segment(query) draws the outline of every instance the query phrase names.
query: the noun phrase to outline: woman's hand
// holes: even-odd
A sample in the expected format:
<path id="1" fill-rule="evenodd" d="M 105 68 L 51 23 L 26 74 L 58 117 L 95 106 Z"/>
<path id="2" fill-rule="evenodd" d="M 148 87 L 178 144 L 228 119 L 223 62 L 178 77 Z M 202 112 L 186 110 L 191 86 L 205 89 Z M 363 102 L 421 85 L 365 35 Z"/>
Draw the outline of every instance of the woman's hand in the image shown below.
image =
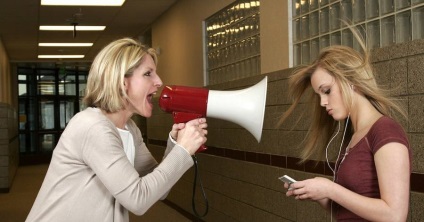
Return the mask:
<path id="1" fill-rule="evenodd" d="M 286 193 L 287 196 L 294 196 L 296 200 L 297 199 L 302 200 L 311 200 L 318 201 L 327 198 L 329 198 L 329 193 L 331 190 L 331 188 L 334 183 L 331 181 L 325 178 L 320 177 L 316 177 L 316 178 L 300 181 L 293 183 L 290 185 L 290 189 Z M 288 184 L 286 182 L 284 186 L 284 187 L 289 188 Z"/>
<path id="2" fill-rule="evenodd" d="M 207 132 L 206 128 L 207 128 L 206 118 L 198 118 L 200 119 L 195 119 L 188 122 L 184 124 L 185 123 L 174 124 L 170 134 L 173 139 L 177 141 L 177 143 L 183 147 L 192 155 L 197 151 L 200 146 L 206 142 L 207 138 L 206 139 Z"/>
<path id="3" fill-rule="evenodd" d="M 185 127 L 185 123 L 175 123 L 177 124 L 173 124 L 170 134 L 170 135 L 172 138 L 173 139 L 176 141 L 177 141 L 178 134 L 179 133 L 177 132 Z"/>

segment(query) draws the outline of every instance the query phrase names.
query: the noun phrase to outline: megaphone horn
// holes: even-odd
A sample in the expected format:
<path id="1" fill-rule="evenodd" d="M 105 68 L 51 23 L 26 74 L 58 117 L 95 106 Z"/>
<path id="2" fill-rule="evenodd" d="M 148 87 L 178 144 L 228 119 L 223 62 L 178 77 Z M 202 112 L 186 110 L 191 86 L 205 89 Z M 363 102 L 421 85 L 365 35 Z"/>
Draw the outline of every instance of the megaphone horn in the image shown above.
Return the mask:
<path id="1" fill-rule="evenodd" d="M 221 119 L 236 123 L 246 129 L 260 142 L 262 131 L 264 117 L 267 89 L 267 76 L 262 81 L 251 87 L 244 89 L 232 91 L 225 91 L 209 90 L 205 88 L 201 88 L 181 86 L 165 86 L 161 94 L 159 101 L 159 105 L 162 110 L 166 112 L 172 112 L 175 123 L 187 122 L 193 119 L 203 117 L 209 117 Z M 198 150 L 199 153 L 207 148 L 203 145 Z"/>
<path id="2" fill-rule="evenodd" d="M 260 142 L 262 133 L 263 124 L 265 109 L 267 89 L 267 76 L 263 80 L 251 87 L 239 90 L 231 91 L 225 91 L 209 90 L 209 93 L 207 105 L 207 112 L 206 116 L 209 117 L 221 119 L 236 123 L 250 132 L 258 142 Z"/>

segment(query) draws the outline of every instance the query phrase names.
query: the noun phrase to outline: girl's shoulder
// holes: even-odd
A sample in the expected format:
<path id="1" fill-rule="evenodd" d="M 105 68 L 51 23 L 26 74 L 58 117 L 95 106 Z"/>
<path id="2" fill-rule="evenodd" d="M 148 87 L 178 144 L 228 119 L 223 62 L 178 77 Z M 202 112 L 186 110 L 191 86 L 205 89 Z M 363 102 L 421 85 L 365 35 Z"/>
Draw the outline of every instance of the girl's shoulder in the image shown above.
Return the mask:
<path id="1" fill-rule="evenodd" d="M 367 136 L 368 141 L 373 149 L 374 153 L 380 148 L 386 144 L 392 142 L 397 142 L 409 147 L 409 143 L 407 135 L 400 123 L 391 118 L 386 116 L 383 116 L 375 122 L 368 133 Z"/>

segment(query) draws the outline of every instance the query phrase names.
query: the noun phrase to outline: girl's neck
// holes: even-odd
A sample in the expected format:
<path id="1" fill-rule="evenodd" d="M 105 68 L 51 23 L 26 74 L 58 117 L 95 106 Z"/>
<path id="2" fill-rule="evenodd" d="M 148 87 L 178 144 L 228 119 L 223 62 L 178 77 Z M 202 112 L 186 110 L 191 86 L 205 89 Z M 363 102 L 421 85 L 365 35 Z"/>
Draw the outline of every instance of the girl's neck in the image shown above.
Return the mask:
<path id="1" fill-rule="evenodd" d="M 355 102 L 355 112 L 352 113 L 351 118 L 354 130 L 354 133 L 365 131 L 368 131 L 369 129 L 382 115 L 370 102 L 369 100 L 362 96 L 358 96 Z"/>

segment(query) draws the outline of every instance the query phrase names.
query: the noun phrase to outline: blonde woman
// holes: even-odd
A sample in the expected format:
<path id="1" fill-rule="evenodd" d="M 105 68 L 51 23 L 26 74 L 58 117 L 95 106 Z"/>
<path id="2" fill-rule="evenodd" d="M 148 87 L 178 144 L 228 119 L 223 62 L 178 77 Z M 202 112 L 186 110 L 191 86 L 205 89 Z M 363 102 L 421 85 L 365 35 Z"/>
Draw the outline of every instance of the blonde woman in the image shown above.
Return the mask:
<path id="1" fill-rule="evenodd" d="M 376 83 L 373 71 L 369 59 L 369 54 L 356 31 L 352 30 L 362 47 L 364 52 L 360 53 L 348 47 L 342 46 L 331 46 L 322 50 L 316 60 L 310 65 L 297 69 L 289 79 L 289 89 L 290 95 L 294 102 L 282 118 L 282 123 L 290 115 L 304 93 L 311 92 L 312 123 L 310 127 L 302 157 L 305 161 L 316 155 L 321 156 L 327 156 L 328 148 L 335 137 L 335 131 L 343 133 L 340 146 L 336 144 L 338 156 L 333 170 L 334 174 L 333 180 L 319 177 L 296 182 L 292 184 L 286 194 L 300 200 L 312 200 L 317 202 L 326 209 L 339 221 L 405 221 L 408 213 L 410 185 L 411 163 L 411 153 L 407 136 L 400 124 L 395 121 L 391 115 L 392 111 L 396 110 L 403 113 L 401 109 L 386 96 Z M 345 123 L 344 130 L 340 130 L 340 120 Z M 285 187 L 290 187 L 286 182 Z"/>
<path id="2" fill-rule="evenodd" d="M 100 52 L 94 60 L 88 77 L 86 93 L 84 100 L 88 108 L 74 116 L 67 126 L 54 150 L 49 168 L 41 188 L 29 215 L 26 221 L 129 221 L 128 210 L 137 215 L 143 214 L 158 200 L 165 197 L 167 193 L 177 181 L 193 164 L 192 156 L 202 144 L 206 142 L 207 124 L 204 118 L 193 120 L 184 124 L 173 124 L 164 157 L 160 164 L 156 162 L 143 141 L 140 131 L 131 119 L 132 115 L 137 114 L 149 118 L 152 114 L 152 98 L 163 83 L 156 72 L 157 57 L 155 51 L 130 38 L 124 38 L 111 43 Z"/>

